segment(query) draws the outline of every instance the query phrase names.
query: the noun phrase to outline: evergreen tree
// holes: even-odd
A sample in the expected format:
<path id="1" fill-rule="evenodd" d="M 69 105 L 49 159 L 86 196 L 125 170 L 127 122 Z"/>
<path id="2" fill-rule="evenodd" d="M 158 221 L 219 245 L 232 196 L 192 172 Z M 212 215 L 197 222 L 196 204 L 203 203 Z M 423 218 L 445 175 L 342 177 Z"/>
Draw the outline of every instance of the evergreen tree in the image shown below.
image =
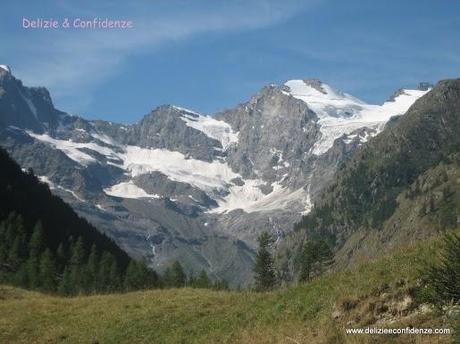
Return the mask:
<path id="1" fill-rule="evenodd" d="M 67 266 L 64 271 L 60 282 L 58 287 L 58 291 L 60 294 L 67 295 L 72 295 L 75 291 L 73 284 L 72 285 L 70 270 Z"/>
<path id="2" fill-rule="evenodd" d="M 72 254 L 70 261 L 70 280 L 73 287 L 72 287 L 76 293 L 81 292 L 83 288 L 82 274 L 83 266 L 85 258 L 85 251 L 83 241 L 80 236 L 77 241 L 73 246 L 71 250 Z"/>
<path id="3" fill-rule="evenodd" d="M 129 264 L 126 270 L 126 272 L 124 280 L 124 288 L 127 290 L 132 290 L 136 289 L 137 286 L 141 284 L 141 281 L 139 281 L 138 276 L 137 268 L 137 264 L 134 260 L 129 263 Z"/>
<path id="4" fill-rule="evenodd" d="M 205 270 L 201 270 L 201 271 L 198 277 L 195 282 L 196 287 L 199 288 L 210 288 L 211 284 L 211 283 L 207 274 Z"/>
<path id="5" fill-rule="evenodd" d="M 11 274 L 9 280 L 15 285 L 22 287 L 28 287 L 29 280 L 28 275 L 27 266 L 26 264 L 22 264 L 14 273 L 15 274 Z"/>
<path id="6" fill-rule="evenodd" d="M 8 247 L 6 244 L 5 235 L 6 237 L 6 230 L 4 226 L 4 223 L 1 223 L 0 226 L 0 281 L 4 281 L 5 272 L 7 268 Z"/>
<path id="7" fill-rule="evenodd" d="M 63 271 L 65 267 L 65 264 L 67 260 L 67 256 L 65 251 L 64 244 L 62 243 L 60 243 L 56 252 L 56 266 L 58 271 Z"/>
<path id="8" fill-rule="evenodd" d="M 218 290 L 227 290 L 229 289 L 229 285 L 227 281 L 223 279 L 221 280 L 216 281 L 212 284 L 212 288 Z"/>
<path id="9" fill-rule="evenodd" d="M 102 291 L 104 292 L 110 290 L 110 271 L 112 266 L 113 258 L 109 252 L 103 251 L 99 265 L 99 267 L 97 277 L 97 287 L 98 291 Z"/>
<path id="10" fill-rule="evenodd" d="M 136 262 L 134 260 L 130 262 L 126 271 L 124 282 L 124 286 L 126 290 L 131 290 L 152 288 L 158 286 L 158 277 L 155 272 L 150 270 L 144 262 Z"/>
<path id="11" fill-rule="evenodd" d="M 255 261 L 254 271 L 255 275 L 255 286 L 256 290 L 261 291 L 266 291 L 271 289 L 275 286 L 276 282 L 276 276 L 274 266 L 274 261 L 272 255 L 270 251 L 270 246 L 273 242 L 271 237 L 266 231 L 259 236 L 258 240 L 259 246 Z"/>
<path id="12" fill-rule="evenodd" d="M 450 234 L 445 236 L 444 241 L 444 246 L 437 262 L 430 266 L 424 274 L 427 281 L 427 286 L 431 293 L 431 297 L 432 301 L 439 305 L 445 304 L 451 302 L 456 304 L 460 304 L 460 237 L 456 234 Z"/>
<path id="13" fill-rule="evenodd" d="M 109 281 L 108 290 L 110 291 L 114 291 L 118 290 L 121 286 L 121 279 L 119 270 L 115 259 L 111 254 L 112 260 L 109 269 L 109 275 L 108 277 Z"/>
<path id="14" fill-rule="evenodd" d="M 27 282 L 27 286 L 30 288 L 34 289 L 40 287 L 39 265 L 39 260 L 40 259 L 35 256 L 31 256 L 26 262 Z"/>
<path id="15" fill-rule="evenodd" d="M 172 287 L 174 286 L 174 282 L 173 273 L 171 267 L 167 267 L 164 272 L 161 279 L 162 285 L 165 287 Z"/>
<path id="16" fill-rule="evenodd" d="M 29 257 L 33 257 L 38 258 L 42 250 L 44 245 L 43 228 L 43 227 L 40 221 L 39 220 L 34 227 L 29 243 Z"/>
<path id="17" fill-rule="evenodd" d="M 188 276 L 187 279 L 186 285 L 193 288 L 198 288 L 197 283 L 197 279 L 192 271 Z"/>
<path id="18" fill-rule="evenodd" d="M 324 240 L 320 239 L 310 239 L 304 246 L 301 254 L 300 263 L 300 275 L 299 279 L 302 281 L 306 281 L 310 280 L 313 276 L 322 272 L 323 268 L 331 264 L 332 262 L 333 254 L 328 244 Z"/>
<path id="19" fill-rule="evenodd" d="M 40 258 L 39 275 L 40 284 L 42 289 L 49 292 L 56 290 L 56 266 L 54 258 L 50 250 L 46 249 Z"/>
<path id="20" fill-rule="evenodd" d="M 97 288 L 98 266 L 98 258 L 99 260 L 97 249 L 93 243 L 90 253 L 88 257 L 87 263 L 84 269 L 83 277 L 84 283 L 84 287 L 86 292 L 93 292 Z"/>
<path id="21" fill-rule="evenodd" d="M 22 236 L 17 236 L 14 240 L 12 245 L 8 253 L 7 264 L 8 264 L 8 268 L 12 271 L 16 271 L 24 260 L 23 252 L 24 250 L 23 249 L 25 244 Z"/>
<path id="22" fill-rule="evenodd" d="M 176 260 L 173 264 L 172 266 L 173 286 L 176 287 L 184 287 L 186 283 L 187 278 L 181 264 Z"/>

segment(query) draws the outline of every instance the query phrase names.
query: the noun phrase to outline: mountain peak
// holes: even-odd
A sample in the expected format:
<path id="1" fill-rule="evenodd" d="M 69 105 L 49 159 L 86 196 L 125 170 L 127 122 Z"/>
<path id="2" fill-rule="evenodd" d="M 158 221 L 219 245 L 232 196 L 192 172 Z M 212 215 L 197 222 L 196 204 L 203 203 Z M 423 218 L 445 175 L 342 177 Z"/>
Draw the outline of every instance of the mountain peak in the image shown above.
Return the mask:
<path id="1" fill-rule="evenodd" d="M 302 79 L 304 80 L 297 79 L 289 80 L 284 83 L 284 86 L 286 86 L 290 89 L 292 93 L 306 94 L 306 93 L 310 94 L 312 93 L 314 94 L 318 92 L 324 95 L 328 94 L 327 90 L 328 86 L 318 79 Z"/>
<path id="2" fill-rule="evenodd" d="M 324 94 L 327 94 L 326 90 L 323 88 L 323 84 L 321 80 L 317 79 L 306 79 L 302 80 L 306 85 L 311 87 L 316 90 Z"/>
<path id="3" fill-rule="evenodd" d="M 193 110 L 192 110 L 182 107 L 174 105 L 171 105 L 172 108 L 176 110 L 184 113 L 193 115 L 194 116 L 201 116 L 201 114 Z"/>
<path id="4" fill-rule="evenodd" d="M 7 73 L 11 74 L 11 68 L 9 66 L 0 64 L 0 70 L 6 71 Z"/>
<path id="5" fill-rule="evenodd" d="M 305 79 L 303 80 L 290 80 L 284 83 L 284 88 L 285 92 L 293 96 L 310 104 L 318 102 L 324 103 L 325 102 L 330 102 L 343 101 L 355 103 L 363 103 L 362 101 L 330 86 L 317 79 Z"/>

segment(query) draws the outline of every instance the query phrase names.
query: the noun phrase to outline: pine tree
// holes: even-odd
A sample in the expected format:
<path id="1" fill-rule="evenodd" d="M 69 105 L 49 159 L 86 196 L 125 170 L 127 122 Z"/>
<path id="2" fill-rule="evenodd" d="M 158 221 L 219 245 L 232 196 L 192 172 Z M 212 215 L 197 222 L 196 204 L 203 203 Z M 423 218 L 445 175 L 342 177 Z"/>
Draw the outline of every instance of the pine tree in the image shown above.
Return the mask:
<path id="1" fill-rule="evenodd" d="M 105 251 L 102 254 L 100 262 L 99 261 L 99 266 L 97 278 L 97 290 L 103 292 L 108 291 L 110 288 L 110 272 L 112 264 L 112 257 L 110 253 Z"/>
<path id="2" fill-rule="evenodd" d="M 218 290 L 227 290 L 229 289 L 229 285 L 227 281 L 224 279 L 216 281 L 212 284 L 212 288 Z"/>
<path id="3" fill-rule="evenodd" d="M 171 267 L 167 267 L 164 272 L 161 279 L 162 285 L 165 287 L 173 287 L 173 280 L 174 280 L 172 271 Z"/>
<path id="4" fill-rule="evenodd" d="M 40 258 L 39 275 L 40 283 L 42 290 L 50 292 L 56 290 L 56 266 L 54 258 L 50 250 L 46 249 Z"/>
<path id="5" fill-rule="evenodd" d="M 300 274 L 299 279 L 302 281 L 307 281 L 311 279 L 311 277 L 322 272 L 323 268 L 331 264 L 332 262 L 333 254 L 329 246 L 324 240 L 320 239 L 312 239 L 307 242 L 304 246 L 302 252 L 300 260 Z"/>
<path id="6" fill-rule="evenodd" d="M 98 260 L 99 258 L 96 246 L 93 243 L 90 253 L 88 257 L 87 263 L 84 269 L 83 277 L 84 283 L 84 288 L 86 292 L 91 292 L 95 291 L 97 287 L 98 267 Z"/>
<path id="7" fill-rule="evenodd" d="M 145 289 L 155 287 L 158 285 L 158 277 L 154 271 L 149 270 L 144 262 L 137 262 L 133 260 L 129 264 L 125 274 L 124 285 L 125 289 L 128 290 Z"/>
<path id="8" fill-rule="evenodd" d="M 110 291 L 114 291 L 118 290 L 121 286 L 121 279 L 120 274 L 117 263 L 113 256 L 111 254 L 112 259 L 109 270 L 109 283 L 108 290 Z"/>
<path id="9" fill-rule="evenodd" d="M 39 260 L 40 259 L 35 256 L 31 256 L 26 262 L 25 264 L 27 273 L 27 286 L 30 288 L 34 289 L 40 287 L 39 265 Z"/>
<path id="10" fill-rule="evenodd" d="M 456 304 L 460 304 L 460 237 L 456 234 L 450 234 L 445 236 L 444 241 L 444 248 L 440 254 L 439 259 L 436 263 L 428 268 L 426 274 L 426 278 L 428 286 L 433 292 L 433 301 L 439 304 L 443 304 L 451 302 Z"/>
<path id="11" fill-rule="evenodd" d="M 7 254 L 6 235 L 6 226 L 4 221 L 0 222 L 0 271 L 1 271 L 2 264 L 6 262 Z"/>
<path id="12" fill-rule="evenodd" d="M 61 294 L 66 295 L 70 295 L 74 294 L 75 290 L 73 285 L 72 284 L 70 270 L 67 266 L 64 270 L 63 274 L 58 287 L 58 292 Z"/>
<path id="13" fill-rule="evenodd" d="M 34 257 L 38 258 L 42 250 L 44 245 L 43 228 L 43 227 L 40 221 L 39 221 L 35 224 L 29 243 L 29 257 Z"/>
<path id="14" fill-rule="evenodd" d="M 56 252 L 56 262 L 57 270 L 63 272 L 67 259 L 67 257 L 63 243 L 60 243 Z"/>
<path id="15" fill-rule="evenodd" d="M 270 246 L 273 242 L 271 237 L 266 231 L 259 236 L 258 240 L 259 246 L 255 261 L 254 271 L 255 275 L 255 286 L 256 290 L 261 291 L 266 291 L 271 289 L 275 286 L 276 282 L 276 277 L 273 258 L 270 251 Z"/>
<path id="16" fill-rule="evenodd" d="M 211 285 L 209 278 L 205 270 L 201 270 L 201 271 L 198 277 L 195 282 L 196 287 L 201 288 L 209 288 Z"/>
<path id="17" fill-rule="evenodd" d="M 72 250 L 72 255 L 70 259 L 70 280 L 72 284 L 74 291 L 78 293 L 82 291 L 83 289 L 82 273 L 85 256 L 85 251 L 83 241 L 80 236 L 77 241 L 73 246 L 71 252 Z"/>
<path id="18" fill-rule="evenodd" d="M 7 263 L 8 265 L 10 270 L 15 271 L 17 270 L 24 260 L 25 258 L 25 253 L 24 255 L 25 247 L 25 241 L 24 236 L 20 235 L 18 235 L 14 240 L 12 245 L 8 253 Z"/>
<path id="19" fill-rule="evenodd" d="M 129 264 L 126 270 L 124 281 L 124 288 L 127 290 L 131 290 L 136 289 L 136 288 L 140 283 L 138 279 L 137 268 L 137 264 L 133 259 Z"/>
<path id="20" fill-rule="evenodd" d="M 28 286 L 28 276 L 27 265 L 25 264 L 21 264 L 15 273 L 10 275 L 10 281 L 15 285 L 20 287 L 24 287 Z"/>
<path id="21" fill-rule="evenodd" d="M 176 260 L 173 264 L 172 266 L 173 286 L 176 287 L 184 287 L 187 279 L 186 275 L 183 269 L 181 264 Z"/>
<path id="22" fill-rule="evenodd" d="M 198 288 L 197 282 L 197 278 L 195 276 L 193 272 L 191 272 L 188 276 L 187 280 L 186 285 L 192 288 Z"/>

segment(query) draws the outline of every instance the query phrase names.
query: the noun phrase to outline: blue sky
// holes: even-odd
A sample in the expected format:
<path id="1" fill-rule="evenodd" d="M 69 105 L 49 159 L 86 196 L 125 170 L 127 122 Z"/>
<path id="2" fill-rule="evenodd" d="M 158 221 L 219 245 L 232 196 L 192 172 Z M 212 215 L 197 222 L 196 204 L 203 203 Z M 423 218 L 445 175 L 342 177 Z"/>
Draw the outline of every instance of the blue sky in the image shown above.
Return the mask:
<path id="1" fill-rule="evenodd" d="M 289 79 L 319 78 L 334 87 L 370 102 L 381 103 L 398 88 L 415 86 L 419 81 L 436 81 L 440 79 L 460 76 L 460 0 L 404 0 L 368 1 L 286 0 L 204 1 L 194 0 L 142 1 L 47 0 L 41 1 L 2 1 L 0 16 L 0 64 L 10 64 L 15 75 L 23 80 L 26 85 L 41 85 L 50 89 L 57 108 L 92 119 L 97 118 L 130 123 L 137 121 L 156 106 L 169 103 L 208 113 L 231 107 L 245 101 L 265 84 L 282 82 Z M 125 19 L 134 21 L 134 29 L 127 30 L 26 30 L 21 27 L 23 18 L 51 17 L 61 20 L 66 17 Z"/>

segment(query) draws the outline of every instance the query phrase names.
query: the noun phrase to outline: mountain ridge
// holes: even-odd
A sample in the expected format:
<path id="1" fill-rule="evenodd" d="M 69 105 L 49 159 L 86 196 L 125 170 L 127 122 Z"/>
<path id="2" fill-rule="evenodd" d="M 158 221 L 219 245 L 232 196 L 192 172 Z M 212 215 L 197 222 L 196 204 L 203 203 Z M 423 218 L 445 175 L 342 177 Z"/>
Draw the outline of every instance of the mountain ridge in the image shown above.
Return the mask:
<path id="1" fill-rule="evenodd" d="M 134 257 L 148 259 L 153 267 L 162 267 L 169 261 L 179 258 L 189 272 L 204 267 L 211 275 L 238 283 L 249 283 L 252 273 L 252 259 L 258 233 L 263 226 L 280 238 L 284 236 L 300 218 L 301 214 L 309 211 L 312 203 L 332 177 L 342 161 L 352 155 L 363 144 L 382 129 L 389 116 L 369 127 L 365 121 L 332 133 L 325 153 L 314 151 L 324 134 L 324 124 L 308 103 L 289 94 L 286 85 L 266 86 L 247 102 L 210 117 L 180 107 L 169 105 L 157 107 L 136 124 L 128 125 L 99 121 L 89 121 L 54 110 L 47 113 L 51 125 L 36 127 L 33 114 L 18 94 L 11 95 L 7 86 L 13 82 L 24 93 L 16 79 L 3 73 L 0 77 L 0 88 L 7 96 L 0 96 L 0 121 L 4 122 L 0 135 L 0 143 L 25 167 L 32 167 L 43 180 L 49 182 L 55 192 L 68 200 L 78 212 L 115 240 Z M 21 102 L 32 123 L 19 123 L 22 128 L 8 117 L 8 106 Z M 227 257 L 217 257 L 218 247 L 229 252 Z M 358 112 L 339 120 L 346 121 L 362 115 Z"/>
<path id="2" fill-rule="evenodd" d="M 336 250 L 336 258 L 343 267 L 358 256 L 369 258 L 378 255 L 383 247 L 402 246 L 405 242 L 428 237 L 446 229 L 453 228 L 459 224 L 460 194 L 458 178 L 460 142 L 457 133 L 460 126 L 460 79 L 442 80 L 425 96 L 417 100 L 405 114 L 388 123 L 385 130 L 343 163 L 334 180 L 317 201 L 313 211 L 307 215 L 296 225 L 297 230 L 288 241 L 282 261 L 293 269 L 293 257 L 287 259 L 286 251 L 295 251 L 301 247 L 304 242 L 318 235 L 326 239 Z"/>

